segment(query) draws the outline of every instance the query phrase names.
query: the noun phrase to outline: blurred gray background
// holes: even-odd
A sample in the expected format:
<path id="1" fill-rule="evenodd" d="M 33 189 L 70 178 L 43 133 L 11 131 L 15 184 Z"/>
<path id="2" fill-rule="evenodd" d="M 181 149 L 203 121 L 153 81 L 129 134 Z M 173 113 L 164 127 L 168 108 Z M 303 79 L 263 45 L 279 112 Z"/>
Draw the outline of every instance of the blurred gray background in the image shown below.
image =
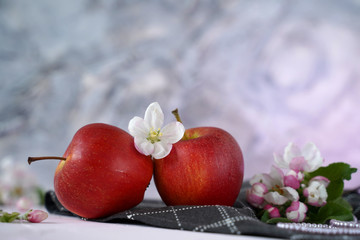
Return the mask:
<path id="1" fill-rule="evenodd" d="M 327 163 L 343 160 L 360 169 L 360 118 L 359 112 L 360 98 L 360 0 L 295 1 L 281 0 L 276 1 L 266 0 L 182 1 L 158 0 L 148 1 L 122 0 L 36 1 L 0 0 L 0 156 L 26 163 L 28 156 L 62 155 L 77 129 L 90 122 L 102 122 L 112 124 L 126 130 L 129 120 L 136 115 L 142 117 L 147 106 L 154 101 L 159 101 L 165 114 L 166 122 L 173 121 L 171 110 L 178 107 L 186 128 L 201 126 L 215 126 L 225 129 L 235 137 L 242 148 L 245 159 L 245 178 L 250 178 L 254 173 L 268 172 L 273 161 L 272 152 L 281 152 L 290 140 L 300 145 L 312 140 L 319 148 Z M 53 189 L 53 177 L 57 162 L 46 161 L 30 166 L 37 175 L 42 186 L 47 189 Z M 158 197 L 153 182 L 145 196 L 150 198 Z M 360 177 L 358 172 L 346 187 L 353 187 L 359 184 Z"/>

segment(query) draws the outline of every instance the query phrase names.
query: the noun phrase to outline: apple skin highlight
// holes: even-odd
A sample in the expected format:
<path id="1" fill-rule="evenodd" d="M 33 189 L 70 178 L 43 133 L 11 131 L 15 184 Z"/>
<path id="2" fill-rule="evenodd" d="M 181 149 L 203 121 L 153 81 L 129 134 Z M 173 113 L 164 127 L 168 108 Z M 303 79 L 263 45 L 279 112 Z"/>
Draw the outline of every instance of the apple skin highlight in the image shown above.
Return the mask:
<path id="1" fill-rule="evenodd" d="M 153 169 L 153 164 L 150 157 L 140 154 L 134 147 L 134 142 L 133 137 L 126 132 L 114 126 L 100 123 L 95 123 L 84 126 L 77 131 L 63 156 L 66 160 L 59 163 L 55 173 L 54 182 L 54 187 L 56 195 L 63 206 L 70 211 L 82 217 L 89 218 L 97 218 L 106 216 L 129 209 L 139 204 L 143 199 L 145 191 L 152 177 Z"/>
<path id="2" fill-rule="evenodd" d="M 173 148 L 169 155 L 162 159 L 154 160 L 154 180 L 158 191 L 163 201 L 168 205 L 223 205 L 232 206 L 235 202 L 242 186 L 244 171 L 244 165 L 243 156 L 240 148 L 235 139 L 227 132 L 221 129 L 212 127 L 200 127 L 186 130 L 183 139 L 173 145 Z"/>

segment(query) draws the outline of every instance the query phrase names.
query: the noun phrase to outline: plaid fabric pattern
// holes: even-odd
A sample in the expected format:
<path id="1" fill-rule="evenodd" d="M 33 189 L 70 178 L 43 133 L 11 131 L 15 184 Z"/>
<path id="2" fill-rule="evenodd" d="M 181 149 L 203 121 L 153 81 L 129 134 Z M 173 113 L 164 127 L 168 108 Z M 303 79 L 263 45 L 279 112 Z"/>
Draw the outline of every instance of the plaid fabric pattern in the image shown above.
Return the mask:
<path id="1" fill-rule="evenodd" d="M 90 220 L 82 218 L 83 220 L 103 222 L 143 224 L 156 227 L 168 228 L 201 232 L 207 232 L 229 234 L 264 236 L 291 239 L 359 239 L 359 235 L 354 236 L 348 235 L 339 235 L 331 236 L 324 234 L 316 234 L 280 228 L 275 225 L 266 224 L 258 220 L 254 212 L 244 200 L 245 195 L 243 190 L 238 200 L 233 207 L 214 205 L 188 206 L 166 206 L 161 201 L 153 200 L 145 200 L 135 208 L 103 218 Z M 76 216 L 64 208 L 57 199 L 54 191 L 48 191 L 45 200 L 46 207 L 50 213 L 72 216 Z M 344 198 L 351 199 L 350 204 L 356 204 L 354 213 L 359 212 L 360 204 L 360 198 L 358 193 L 356 191 L 347 193 Z"/>

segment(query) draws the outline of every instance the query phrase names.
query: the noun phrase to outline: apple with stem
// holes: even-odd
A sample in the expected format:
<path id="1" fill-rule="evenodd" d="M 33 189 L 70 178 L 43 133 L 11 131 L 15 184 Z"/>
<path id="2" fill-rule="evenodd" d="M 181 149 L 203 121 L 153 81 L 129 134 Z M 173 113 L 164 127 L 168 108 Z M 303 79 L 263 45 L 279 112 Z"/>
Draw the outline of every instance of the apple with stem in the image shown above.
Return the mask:
<path id="1" fill-rule="evenodd" d="M 55 171 L 54 184 L 55 193 L 60 202 L 65 208 L 73 213 L 86 218 L 97 218 L 106 216 L 129 209 L 139 204 L 143 199 L 146 190 L 152 177 L 153 169 L 153 164 L 151 158 L 140 154 L 134 147 L 134 138 L 126 132 L 117 127 L 101 123 L 92 123 L 81 128 L 77 131 L 67 149 L 62 157 L 28 157 L 29 164 L 35 161 L 46 159 L 59 159 L 60 161 Z"/>
<path id="2" fill-rule="evenodd" d="M 242 152 L 236 140 L 227 132 L 219 128 L 211 127 L 197 127 L 199 128 L 186 129 L 183 139 L 174 144 L 170 154 L 163 158 L 154 160 L 154 180 L 158 191 L 163 201 L 168 205 L 223 205 L 232 206 L 235 202 L 242 186 L 244 171 L 244 164 Z M 173 112 L 179 122 L 182 122 L 176 108 Z"/>

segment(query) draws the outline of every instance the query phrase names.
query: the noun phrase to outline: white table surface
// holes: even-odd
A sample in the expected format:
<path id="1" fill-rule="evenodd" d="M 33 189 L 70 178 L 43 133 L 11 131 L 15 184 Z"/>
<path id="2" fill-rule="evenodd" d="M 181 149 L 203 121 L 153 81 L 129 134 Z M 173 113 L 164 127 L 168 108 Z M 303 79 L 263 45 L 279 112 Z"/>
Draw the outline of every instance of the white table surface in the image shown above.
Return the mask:
<path id="1" fill-rule="evenodd" d="M 233 239 L 242 240 L 246 239 L 255 240 L 266 239 L 270 240 L 275 238 L 258 237 L 221 234 L 193 232 L 192 231 L 178 230 L 159 228 L 140 225 L 108 223 L 103 223 L 84 221 L 78 218 L 49 214 L 48 219 L 41 223 L 18 222 L 14 223 L 0 223 L 0 240 L 7 240 L 69 240 L 73 239 L 80 240 L 84 239 L 89 240 L 123 240 L 130 239 L 135 240 L 152 239 L 163 240 L 161 239 L 180 240 L 227 240 Z M 11 213 L 12 209 L 5 209 L 7 211 Z"/>

